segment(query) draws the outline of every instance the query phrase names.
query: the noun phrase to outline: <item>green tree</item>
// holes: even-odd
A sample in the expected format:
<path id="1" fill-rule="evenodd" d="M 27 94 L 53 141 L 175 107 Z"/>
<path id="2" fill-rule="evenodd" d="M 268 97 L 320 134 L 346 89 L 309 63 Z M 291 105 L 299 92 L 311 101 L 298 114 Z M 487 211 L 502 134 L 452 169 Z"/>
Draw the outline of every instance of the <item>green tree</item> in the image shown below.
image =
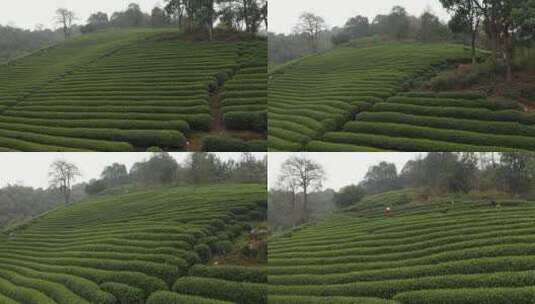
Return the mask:
<path id="1" fill-rule="evenodd" d="M 501 153 L 500 164 L 498 171 L 499 179 L 503 182 L 506 187 L 506 190 L 516 195 L 519 195 L 527 192 L 532 189 L 535 179 L 535 173 L 534 169 L 535 159 L 535 154 L 531 153 L 515 152 Z"/>
<path id="2" fill-rule="evenodd" d="M 361 186 L 354 185 L 350 185 L 343 188 L 337 193 L 336 193 L 334 197 L 335 203 L 339 208 L 347 207 L 353 205 L 358 202 L 364 197 L 365 193 Z"/>
<path id="3" fill-rule="evenodd" d="M 418 38 L 423 41 L 427 42 L 432 41 L 442 40 L 448 37 L 448 30 L 446 26 L 439 20 L 439 18 L 429 11 L 425 11 L 419 18 L 420 22 L 420 26 L 418 34 Z"/>
<path id="4" fill-rule="evenodd" d="M 482 16 L 483 16 L 483 11 L 479 5 L 477 4 L 475 0 L 440 0 L 441 3 L 453 16 L 450 22 L 450 29 L 456 33 L 464 33 L 468 32 L 471 36 L 472 58 L 473 63 L 476 64 L 476 43 Z"/>
<path id="5" fill-rule="evenodd" d="M 130 174 L 135 181 L 146 183 L 151 183 L 164 184 L 174 182 L 176 178 L 176 173 L 178 166 L 178 164 L 175 159 L 170 156 L 167 152 L 159 152 L 153 154 L 149 160 L 147 161 L 135 163 L 132 168 Z"/>
<path id="6" fill-rule="evenodd" d="M 158 7 L 154 7 L 151 13 L 151 17 L 150 22 L 151 26 L 156 27 L 158 27 L 166 25 L 170 23 L 170 22 L 169 18 L 164 10 Z"/>
<path id="7" fill-rule="evenodd" d="M 394 190 L 399 188 L 400 186 L 397 169 L 395 163 L 382 162 L 377 165 L 373 166 L 369 168 L 363 181 L 361 185 L 367 192 L 374 193 L 379 193 Z"/>
<path id="8" fill-rule="evenodd" d="M 388 17 L 388 26 L 391 37 L 392 37 L 398 40 L 405 39 L 409 37 L 410 29 L 410 24 L 409 17 L 407 13 L 406 9 L 400 6 L 395 6 L 392 10 L 390 15 Z"/>
<path id="9" fill-rule="evenodd" d="M 112 165 L 105 167 L 101 174 L 101 179 L 105 181 L 108 185 L 113 186 L 119 185 L 127 181 L 128 176 L 128 172 L 126 166 L 122 164 L 116 163 L 112 164 Z"/>

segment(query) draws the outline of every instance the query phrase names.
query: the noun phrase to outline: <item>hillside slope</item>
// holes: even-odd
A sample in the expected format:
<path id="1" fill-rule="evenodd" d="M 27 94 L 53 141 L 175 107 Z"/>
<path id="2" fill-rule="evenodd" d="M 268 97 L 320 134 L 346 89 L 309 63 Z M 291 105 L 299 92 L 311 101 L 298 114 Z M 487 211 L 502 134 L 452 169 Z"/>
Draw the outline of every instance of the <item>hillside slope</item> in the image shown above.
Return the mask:
<path id="1" fill-rule="evenodd" d="M 112 30 L 80 37 L 0 66 L 0 149 L 30 151 L 67 151 L 76 150 L 121 151 L 144 150 L 155 146 L 167 150 L 184 150 L 190 133 L 196 131 L 211 131 L 214 118 L 211 108 L 212 95 L 237 73 L 250 67 L 250 60 L 246 60 L 243 49 L 248 50 L 261 58 L 265 50 L 258 46 L 266 43 L 265 38 L 207 42 L 188 40 L 172 29 L 134 29 L 128 30 Z M 266 89 L 258 88 L 254 96 L 260 99 L 266 96 Z M 266 103 L 257 103 L 255 110 L 261 112 Z M 256 132 L 248 125 L 241 125 L 237 125 Z M 255 112 L 244 117 L 253 116 L 257 118 L 259 114 Z M 247 90 L 246 85 L 237 89 Z"/>
<path id="2" fill-rule="evenodd" d="M 438 303 L 449 304 L 510 303 L 521 304 L 532 303 L 535 297 L 534 236 L 535 226 L 532 219 L 535 214 L 535 204 L 525 202 L 501 202 L 501 206 L 493 207 L 487 202 L 439 202 L 429 205 L 398 205 L 384 201 L 379 208 L 336 214 L 316 225 L 309 225 L 291 233 L 280 234 L 269 241 L 269 264 L 270 304 L 291 303 L 395 303 L 409 304 Z M 391 218 L 383 215 L 384 206 L 394 206 Z M 382 198 L 396 198 L 393 192 Z M 398 198 L 408 195 L 402 192 Z"/>
<path id="3" fill-rule="evenodd" d="M 353 44 L 344 45 L 326 53 L 307 57 L 274 72 L 270 81 L 269 98 L 269 146 L 272 151 L 296 151 L 300 150 L 324 152 L 347 151 L 486 151 L 535 150 L 535 116 L 524 112 L 518 103 L 488 100 L 485 95 L 469 92 L 415 92 L 410 90 L 413 85 L 427 79 L 453 64 L 469 61 L 471 55 L 462 45 L 438 43 L 394 42 L 357 42 Z"/>
<path id="4" fill-rule="evenodd" d="M 150 303 L 169 303 L 168 297 L 176 298 L 176 303 L 225 303 L 221 295 L 227 286 L 241 278 L 231 270 L 219 269 L 203 272 L 192 266 L 206 262 L 211 252 L 243 233 L 247 233 L 251 223 L 258 220 L 259 213 L 265 215 L 265 188 L 259 185 L 227 185 L 223 186 L 188 187 L 173 187 L 135 192 L 127 194 L 95 198 L 72 206 L 59 208 L 0 238 L 0 303 L 9 303 L 143 303 L 154 293 Z M 189 273 L 193 280 L 223 282 L 209 292 L 195 291 L 195 281 L 187 291 L 177 288 Z M 258 273 L 253 268 L 243 272 Z M 212 278 L 214 272 L 218 273 L 219 279 Z M 174 285 L 176 293 L 169 291 Z M 159 301 L 163 291 L 164 301 Z"/>

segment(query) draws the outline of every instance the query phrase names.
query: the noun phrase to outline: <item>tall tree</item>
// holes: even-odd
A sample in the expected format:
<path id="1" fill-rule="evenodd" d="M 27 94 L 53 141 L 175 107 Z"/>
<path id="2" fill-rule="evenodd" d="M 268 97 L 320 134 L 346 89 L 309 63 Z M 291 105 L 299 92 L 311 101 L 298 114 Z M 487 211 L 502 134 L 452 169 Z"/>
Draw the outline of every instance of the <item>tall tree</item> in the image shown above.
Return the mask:
<path id="1" fill-rule="evenodd" d="M 112 165 L 105 167 L 101 174 L 101 178 L 106 181 L 109 185 L 113 186 L 118 185 L 126 181 L 128 174 L 128 172 L 126 166 L 122 164 L 116 163 L 112 164 Z"/>
<path id="2" fill-rule="evenodd" d="M 65 204 L 67 206 L 70 202 L 72 185 L 76 179 L 81 176 L 81 174 L 78 168 L 75 164 L 71 163 L 61 160 L 56 160 L 51 164 L 48 175 L 50 179 L 49 182 L 51 187 L 54 187 L 59 189 L 63 195 Z"/>
<path id="3" fill-rule="evenodd" d="M 130 173 L 134 180 L 145 183 L 150 183 L 163 184 L 175 182 L 178 164 L 174 158 L 166 152 L 160 152 L 158 153 L 154 153 L 148 161 L 135 163 L 132 168 Z"/>
<path id="4" fill-rule="evenodd" d="M 155 27 L 162 26 L 169 24 L 169 19 L 167 15 L 164 10 L 159 7 L 154 7 L 151 13 L 151 17 L 150 24 Z"/>
<path id="5" fill-rule="evenodd" d="M 400 6 L 394 6 L 391 13 L 388 17 L 388 24 L 390 35 L 394 38 L 399 40 L 408 38 L 411 26 L 408 14 L 405 8 Z"/>
<path id="6" fill-rule="evenodd" d="M 94 14 L 93 14 L 88 18 L 87 23 L 90 24 L 91 24 L 97 27 L 104 27 L 108 25 L 109 21 L 108 15 L 106 13 L 102 12 L 98 12 Z"/>
<path id="7" fill-rule="evenodd" d="M 482 16 L 483 16 L 483 10 L 478 5 L 475 0 L 439 0 L 445 9 L 453 15 L 452 19 L 450 22 L 450 29 L 454 32 L 460 33 L 465 32 L 469 32 L 471 36 L 472 58 L 474 65 L 476 62 L 476 43 Z"/>
<path id="8" fill-rule="evenodd" d="M 319 47 L 318 42 L 320 33 L 325 30 L 326 30 L 327 26 L 325 21 L 322 17 L 309 12 L 304 12 L 306 13 L 302 13 L 297 24 L 294 29 L 295 33 L 302 35 L 306 38 L 313 52 L 317 52 Z"/>
<path id="9" fill-rule="evenodd" d="M 370 167 L 367 172 L 362 185 L 366 191 L 373 193 L 378 193 L 398 189 L 400 185 L 396 166 L 394 163 L 382 162 L 377 165 Z"/>
<path id="10" fill-rule="evenodd" d="M 501 153 L 499 173 L 499 177 L 502 182 L 507 188 L 507 190 L 516 195 L 522 194 L 527 192 L 532 188 L 535 181 L 535 173 L 534 169 L 535 159 L 535 154 L 531 153 L 513 152 Z"/>
<path id="11" fill-rule="evenodd" d="M 71 35 L 72 31 L 73 23 L 76 19 L 76 16 L 74 12 L 70 10 L 64 8 L 60 8 L 56 10 L 56 24 L 60 25 L 62 27 L 65 39 L 68 39 Z"/>
<path id="12" fill-rule="evenodd" d="M 325 172 L 322 166 L 305 156 L 292 156 L 283 163 L 281 170 L 282 174 L 281 176 L 288 176 L 287 180 L 293 181 L 303 193 L 303 206 L 301 216 L 302 223 L 306 220 L 308 212 L 308 195 L 311 190 L 318 190 L 322 188 L 323 182 L 326 178 Z"/>

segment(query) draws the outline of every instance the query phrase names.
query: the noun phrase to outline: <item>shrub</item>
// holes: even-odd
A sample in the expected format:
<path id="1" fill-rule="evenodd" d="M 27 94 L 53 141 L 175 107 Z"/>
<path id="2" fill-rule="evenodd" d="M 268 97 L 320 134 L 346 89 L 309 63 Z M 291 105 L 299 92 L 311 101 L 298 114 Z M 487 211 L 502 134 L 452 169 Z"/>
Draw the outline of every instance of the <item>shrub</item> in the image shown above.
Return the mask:
<path id="1" fill-rule="evenodd" d="M 365 194 L 363 189 L 360 187 L 355 185 L 351 185 L 343 188 L 337 193 L 335 194 L 334 199 L 336 205 L 341 208 L 347 207 L 351 205 L 355 204 L 363 198 Z"/>
<path id="2" fill-rule="evenodd" d="M 129 286 L 124 284 L 111 282 L 107 282 L 100 285 L 103 290 L 112 294 L 115 296 L 120 304 L 143 304 L 145 297 L 143 290 Z"/>
<path id="3" fill-rule="evenodd" d="M 208 304 L 231 304 L 231 302 L 215 300 L 213 299 L 207 299 L 199 297 L 184 295 L 172 292 L 164 291 L 159 291 L 152 294 L 147 300 L 147 304 Z"/>
<path id="4" fill-rule="evenodd" d="M 526 287 L 522 288 L 493 288 L 471 289 L 455 289 L 414 291 L 403 293 L 395 296 L 394 300 L 404 304 L 423 304 L 432 303 L 455 304 L 473 303 L 474 304 L 485 304 L 487 303 L 498 304 L 521 303 L 526 304 L 535 303 L 535 288 L 531 287 Z"/>
<path id="5" fill-rule="evenodd" d="M 223 115 L 223 119 L 226 127 L 230 129 L 241 130 L 252 130 L 258 132 L 263 133 L 267 131 L 267 111 L 259 111 L 257 112 L 228 112 Z"/>
<path id="6" fill-rule="evenodd" d="M 102 192 L 107 189 L 108 185 L 107 185 L 106 181 L 102 180 L 91 180 L 90 183 L 85 186 L 85 192 L 90 195 L 94 195 Z"/>
<path id="7" fill-rule="evenodd" d="M 252 283 L 234 282 L 216 279 L 191 277 L 185 277 L 177 280 L 173 287 L 173 291 L 192 295 L 203 296 L 210 298 L 234 302 L 240 304 L 267 304 L 267 286 L 260 284 Z"/>
<path id="8" fill-rule="evenodd" d="M 267 148 L 267 142 L 260 140 L 247 142 L 240 139 L 227 136 L 208 136 L 203 139 L 203 143 L 202 147 L 203 151 L 208 152 L 235 152 L 239 151 L 244 152 L 265 152 Z"/>
<path id="9" fill-rule="evenodd" d="M 200 259 L 203 263 L 207 263 L 211 258 L 212 254 L 211 248 L 208 245 L 204 244 L 199 244 L 194 247 L 194 250 Z"/>
<path id="10" fill-rule="evenodd" d="M 253 269 L 249 267 L 235 266 L 217 266 L 211 267 L 203 265 L 196 265 L 190 269 L 190 275 L 196 277 L 200 277 L 215 278 L 224 280 L 242 282 L 263 283 L 267 283 L 267 272 L 257 269 Z"/>
<path id="11" fill-rule="evenodd" d="M 344 126 L 344 131 L 349 132 L 359 133 L 380 134 L 390 136 L 396 136 L 410 138 L 420 138 L 438 141 L 458 143 L 472 145 L 502 147 L 516 149 L 535 150 L 535 141 L 527 137 L 509 135 L 505 136 L 470 132 L 466 131 L 454 130 L 438 129 L 401 124 L 366 122 L 359 121 L 349 123 Z"/>
<path id="12" fill-rule="evenodd" d="M 215 252 L 221 255 L 227 254 L 228 253 L 232 250 L 233 246 L 232 242 L 225 240 L 223 241 L 219 241 L 215 243 Z"/>

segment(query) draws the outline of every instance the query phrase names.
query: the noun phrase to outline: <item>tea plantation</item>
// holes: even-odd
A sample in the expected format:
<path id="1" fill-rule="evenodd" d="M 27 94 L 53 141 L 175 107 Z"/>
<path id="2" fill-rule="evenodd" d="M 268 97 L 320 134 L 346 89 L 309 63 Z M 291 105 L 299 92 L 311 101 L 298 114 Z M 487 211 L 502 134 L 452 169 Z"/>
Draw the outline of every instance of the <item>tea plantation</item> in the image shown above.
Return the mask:
<path id="1" fill-rule="evenodd" d="M 265 188 L 259 185 L 224 185 L 226 186 L 176 187 L 132 192 L 127 194 L 102 196 L 54 210 L 1 235 L 0 242 L 0 303 L 62 303 L 66 304 L 79 303 L 153 303 L 252 303 L 250 299 L 256 299 L 258 303 L 266 302 L 266 274 L 262 269 L 234 266 L 210 267 L 204 265 L 213 253 L 217 253 L 240 235 L 248 232 L 252 224 L 265 215 Z"/>
<path id="2" fill-rule="evenodd" d="M 260 72 L 254 76 L 260 83 L 263 75 L 260 71 L 250 70 L 264 57 L 266 40 L 259 38 L 231 41 L 220 41 L 208 42 L 189 40 L 171 30 L 144 30 L 112 30 L 80 37 L 0 66 L 0 147 L 4 150 L 41 151 L 138 151 L 153 147 L 176 151 L 185 149 L 189 134 L 198 131 L 210 131 L 215 118 L 211 110 L 212 97 L 234 74 Z M 254 129 L 246 121 L 256 120 L 260 111 L 265 110 L 265 102 L 256 104 L 267 91 L 251 81 L 241 84 L 230 85 L 234 96 L 249 97 L 253 90 L 258 98 L 247 108 L 236 102 L 236 107 L 227 109 L 240 112 L 239 118 L 228 117 L 229 128 Z M 264 72 L 263 79 L 265 84 L 267 78 Z"/>
<path id="3" fill-rule="evenodd" d="M 389 193 L 384 196 L 373 197 L 364 207 L 333 215 L 317 224 L 310 224 L 291 232 L 278 235 L 272 238 L 269 246 L 269 297 L 272 304 L 329 303 L 472 304 L 489 303 L 497 304 L 510 303 L 520 304 L 535 303 L 535 265 L 534 226 L 535 204 L 519 201 L 502 202 L 495 208 L 487 202 L 438 202 L 434 204 L 410 206 L 402 202 L 406 194 Z M 393 212 L 392 217 L 384 217 L 383 212 L 385 206 L 392 206 Z"/>
<path id="4" fill-rule="evenodd" d="M 306 57 L 272 72 L 269 93 L 269 146 L 272 151 L 383 151 L 480 151 L 535 150 L 534 115 L 524 113 L 516 103 L 494 102 L 477 93 L 441 93 L 407 92 L 414 84 L 427 79 L 454 63 L 462 63 L 469 59 L 469 52 L 460 45 L 436 43 L 388 42 L 365 42 L 355 45 L 346 45 L 325 53 Z"/>

